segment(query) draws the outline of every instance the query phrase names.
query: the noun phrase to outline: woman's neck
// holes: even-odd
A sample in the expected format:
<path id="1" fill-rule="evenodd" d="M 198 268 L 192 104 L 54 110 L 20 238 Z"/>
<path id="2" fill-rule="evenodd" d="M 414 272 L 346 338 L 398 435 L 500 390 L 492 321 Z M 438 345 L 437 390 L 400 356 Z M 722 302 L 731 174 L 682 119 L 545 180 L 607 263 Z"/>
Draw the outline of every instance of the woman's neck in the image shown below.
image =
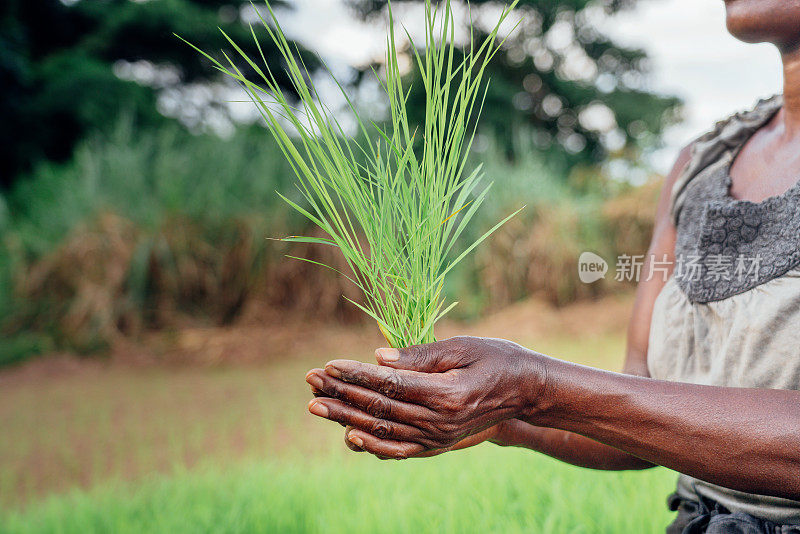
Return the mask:
<path id="1" fill-rule="evenodd" d="M 800 47 L 789 52 L 784 52 L 782 56 L 784 80 L 784 102 L 783 119 L 785 130 L 787 136 L 795 137 L 800 136 Z"/>

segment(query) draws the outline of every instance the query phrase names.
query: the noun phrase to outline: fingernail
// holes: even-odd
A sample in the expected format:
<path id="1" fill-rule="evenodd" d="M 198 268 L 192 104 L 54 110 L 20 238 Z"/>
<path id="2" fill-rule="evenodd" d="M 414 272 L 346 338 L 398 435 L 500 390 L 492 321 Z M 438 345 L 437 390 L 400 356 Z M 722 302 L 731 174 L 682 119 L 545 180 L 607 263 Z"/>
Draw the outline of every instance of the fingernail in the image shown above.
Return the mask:
<path id="1" fill-rule="evenodd" d="M 380 348 L 375 352 L 381 361 L 388 362 L 393 362 L 399 360 L 400 355 L 398 350 L 394 348 Z"/>
<path id="2" fill-rule="evenodd" d="M 363 448 L 363 440 L 353 432 L 348 433 L 348 440 L 355 445 L 361 448 Z"/>
<path id="3" fill-rule="evenodd" d="M 331 364 L 327 364 L 325 368 L 326 373 L 331 376 L 337 378 L 341 377 L 341 371 L 337 368 Z"/>
<path id="4" fill-rule="evenodd" d="M 312 400 L 308 408 L 311 413 L 320 417 L 327 417 L 329 413 L 328 407 L 319 402 L 313 402 Z"/>
<path id="5" fill-rule="evenodd" d="M 306 382 L 317 389 L 322 390 L 323 386 L 323 381 L 321 377 L 315 373 L 311 372 L 306 377 Z"/>

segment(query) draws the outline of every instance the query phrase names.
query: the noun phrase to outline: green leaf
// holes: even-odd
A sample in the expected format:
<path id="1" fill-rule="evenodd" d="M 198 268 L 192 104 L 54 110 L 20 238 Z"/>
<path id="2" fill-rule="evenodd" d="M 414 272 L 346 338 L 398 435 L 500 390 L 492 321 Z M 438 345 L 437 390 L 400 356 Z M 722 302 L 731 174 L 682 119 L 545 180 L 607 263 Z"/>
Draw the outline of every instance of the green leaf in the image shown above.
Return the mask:
<path id="1" fill-rule="evenodd" d="M 364 293 L 363 301 L 348 300 L 375 320 L 389 343 L 396 347 L 435 341 L 434 325 L 457 304 L 446 304 L 441 294 L 445 275 L 464 257 L 515 214 L 504 219 L 448 262 L 450 254 L 490 190 L 481 186 L 481 167 L 466 174 L 467 155 L 475 133 L 472 125 L 482 109 L 485 96 L 482 78 L 490 58 L 498 51 L 497 30 L 516 2 L 502 12 L 488 39 L 456 61 L 455 20 L 449 0 L 434 8 L 429 0 L 425 2 L 425 52 L 412 45 L 426 94 L 424 127 L 412 129 L 408 114 L 410 89 L 403 82 L 391 3 L 386 65 L 379 83 L 388 100 L 390 116 L 385 127 L 363 119 L 341 85 L 337 83 L 358 126 L 359 138 L 347 138 L 337 116 L 322 102 L 303 61 L 289 44 L 273 11 L 267 3 L 270 21 L 260 19 L 269 38 L 282 56 L 284 69 L 299 100 L 285 92 L 273 76 L 273 66 L 268 65 L 254 29 L 249 29 L 263 65 L 259 65 L 225 31 L 221 33 L 248 68 L 255 72 L 261 86 L 246 78 L 231 57 L 223 53 L 226 65 L 201 51 L 220 70 L 241 84 L 264 119 L 296 175 L 302 202 L 280 195 L 286 203 L 324 231 L 328 238 L 289 236 L 282 241 L 337 246 L 354 276 L 313 260 L 298 258 L 344 275 Z"/>

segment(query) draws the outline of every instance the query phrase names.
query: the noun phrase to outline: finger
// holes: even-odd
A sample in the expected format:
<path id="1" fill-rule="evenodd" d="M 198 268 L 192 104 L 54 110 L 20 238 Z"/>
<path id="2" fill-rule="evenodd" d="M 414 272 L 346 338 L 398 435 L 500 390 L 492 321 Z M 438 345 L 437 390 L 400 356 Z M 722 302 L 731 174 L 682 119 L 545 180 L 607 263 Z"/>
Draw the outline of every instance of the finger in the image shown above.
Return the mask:
<path id="1" fill-rule="evenodd" d="M 322 369 L 315 368 L 307 372 L 305 379 L 307 383 L 311 386 L 311 390 L 312 394 L 316 397 L 325 396 L 324 393 L 317 383 L 309 381 L 309 376 L 316 372 L 323 371 Z"/>
<path id="2" fill-rule="evenodd" d="M 312 394 L 316 397 L 326 396 L 320 385 L 317 381 L 313 381 L 308 378 L 313 375 L 314 375 L 317 370 L 313 370 L 308 372 L 305 378 L 307 382 L 310 386 Z"/>
<path id="3" fill-rule="evenodd" d="M 428 344 L 415 345 L 404 348 L 380 348 L 376 350 L 375 356 L 379 364 L 397 369 L 401 369 L 427 373 L 439 373 L 463 366 L 463 361 L 466 354 L 464 338 L 450 338 L 450 339 Z"/>
<path id="4" fill-rule="evenodd" d="M 358 385 L 380 393 L 387 397 L 417 404 L 427 405 L 431 398 L 437 393 L 441 393 L 439 381 L 443 374 L 432 374 L 403 370 L 348 360 L 334 360 L 326 364 L 325 371 L 329 375 L 349 383 Z"/>
<path id="5" fill-rule="evenodd" d="M 321 388 L 318 381 L 314 381 L 309 379 L 309 377 L 316 373 L 317 374 L 325 374 L 323 369 L 313 369 L 307 373 L 306 377 L 306 381 L 311 387 L 311 391 L 314 397 L 324 397 L 329 396 Z"/>
<path id="6" fill-rule="evenodd" d="M 312 393 L 315 398 L 319 398 L 328 397 L 328 395 L 323 391 L 310 382 L 308 380 L 308 376 L 315 371 L 318 371 L 323 373 L 325 372 L 319 369 L 309 371 L 306 377 L 307 382 L 311 385 L 311 389 Z M 342 426 L 346 426 L 345 424 L 339 423 Z"/>
<path id="7" fill-rule="evenodd" d="M 348 383 L 333 377 L 322 370 L 311 370 L 306 377 L 306 381 L 312 386 L 312 390 L 320 391 L 323 396 L 340 399 L 379 419 L 389 419 L 402 422 L 412 423 L 431 415 L 429 408 L 392 399 L 377 392 L 360 386 Z"/>
<path id="8" fill-rule="evenodd" d="M 362 449 L 383 459 L 404 459 L 416 456 L 426 451 L 425 447 L 417 443 L 387 439 L 381 439 L 369 433 L 355 429 L 348 433 L 348 439 Z"/>
<path id="9" fill-rule="evenodd" d="M 312 414 L 366 431 L 380 438 L 407 441 L 413 441 L 423 439 L 421 430 L 412 426 L 383 419 L 376 418 L 338 399 L 322 398 L 310 400 L 309 409 Z"/>
<path id="10" fill-rule="evenodd" d="M 325 393 L 320 391 L 315 388 L 312 387 L 312 391 L 315 398 L 330 398 Z M 340 422 L 339 424 L 343 427 L 345 427 L 348 425 L 344 425 L 346 424 Z"/>
<path id="11" fill-rule="evenodd" d="M 350 425 L 345 427 L 344 439 L 346 446 L 351 450 L 355 452 L 365 452 L 363 448 L 360 447 L 355 443 L 348 438 L 349 432 L 354 429 Z"/>

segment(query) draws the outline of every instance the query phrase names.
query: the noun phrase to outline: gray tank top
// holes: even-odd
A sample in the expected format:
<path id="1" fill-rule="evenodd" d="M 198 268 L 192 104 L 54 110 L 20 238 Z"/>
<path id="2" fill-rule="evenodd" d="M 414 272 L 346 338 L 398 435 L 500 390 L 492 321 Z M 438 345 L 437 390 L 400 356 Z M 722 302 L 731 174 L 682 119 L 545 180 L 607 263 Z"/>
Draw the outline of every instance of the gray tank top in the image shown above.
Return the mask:
<path id="1" fill-rule="evenodd" d="M 730 194 L 730 167 L 739 151 L 754 132 L 770 121 L 782 106 L 782 96 L 760 101 L 752 111 L 737 114 L 717 124 L 714 130 L 697 140 L 693 146 L 690 161 L 672 190 L 672 216 L 677 228 L 676 269 L 655 301 L 650 331 L 648 366 L 651 376 L 658 379 L 718 386 L 800 390 L 800 182 L 784 193 L 757 203 L 733 199 Z M 800 502 L 735 491 L 680 474 L 676 492 L 683 498 L 696 500 L 698 495 L 713 499 L 732 511 L 740 511 L 778 523 L 800 524 Z"/>

